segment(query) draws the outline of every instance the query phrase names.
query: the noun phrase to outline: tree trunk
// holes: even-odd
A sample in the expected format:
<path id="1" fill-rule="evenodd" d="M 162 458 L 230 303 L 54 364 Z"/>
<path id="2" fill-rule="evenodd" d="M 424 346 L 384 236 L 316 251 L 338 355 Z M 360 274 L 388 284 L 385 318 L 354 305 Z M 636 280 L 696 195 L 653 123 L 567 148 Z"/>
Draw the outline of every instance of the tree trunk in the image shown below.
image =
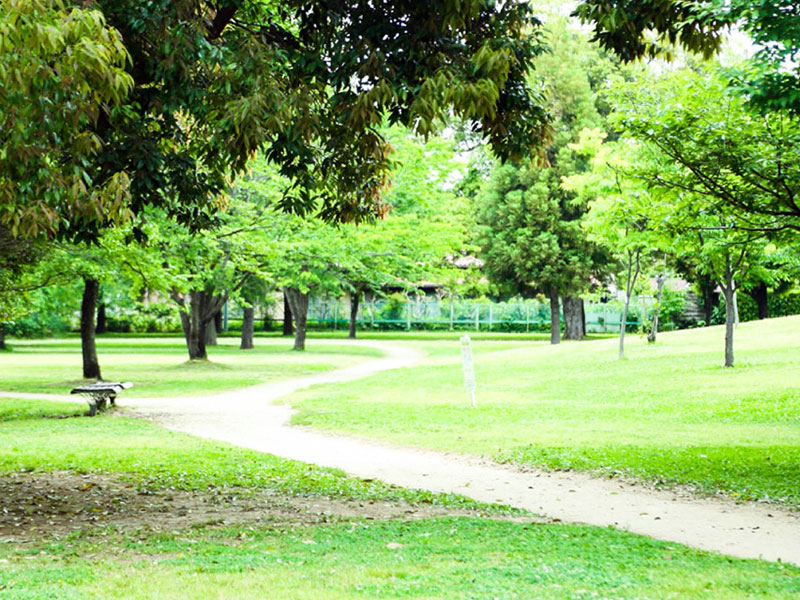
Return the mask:
<path id="1" fill-rule="evenodd" d="M 634 250 L 628 250 L 627 278 L 626 283 L 624 307 L 620 325 L 619 348 L 619 358 L 624 359 L 624 341 L 627 323 L 627 318 L 630 302 L 640 271 L 640 259 L 641 249 Z"/>
<path id="2" fill-rule="evenodd" d="M 725 367 L 732 367 L 734 363 L 734 356 L 733 341 L 735 321 L 734 297 L 735 291 L 732 269 L 728 259 L 726 265 L 725 281 L 719 283 L 724 295 L 726 316 L 725 331 Z"/>
<path id="3" fill-rule="evenodd" d="M 726 322 L 725 326 L 726 330 L 725 339 L 725 367 L 732 367 L 734 363 L 733 340 L 735 321 L 735 317 L 733 305 L 733 294 L 732 290 L 724 289 L 724 293 L 726 313 Z"/>
<path id="4" fill-rule="evenodd" d="M 284 289 L 284 306 L 283 331 L 282 335 L 288 337 L 293 335 L 292 313 L 290 305 L 288 299 L 286 291 Z"/>
<path id="5" fill-rule="evenodd" d="M 223 332 L 223 314 L 221 310 L 219 310 L 214 314 L 215 334 L 219 334 Z"/>
<path id="6" fill-rule="evenodd" d="M 738 304 L 738 289 L 734 281 L 733 296 L 732 301 L 734 313 L 734 323 L 737 327 L 740 322 Z"/>
<path id="7" fill-rule="evenodd" d="M 205 346 L 205 329 L 206 323 L 202 322 L 201 316 L 203 309 L 204 302 L 203 293 L 198 291 L 193 291 L 189 293 L 190 299 L 189 322 L 189 334 L 187 340 L 187 347 L 189 354 L 190 360 L 203 359 L 207 359 L 207 354 Z"/>
<path id="8" fill-rule="evenodd" d="M 214 346 L 218 345 L 217 334 L 216 317 L 212 315 L 212 318 L 206 323 L 205 328 L 205 346 Z"/>
<path id="9" fill-rule="evenodd" d="M 103 334 L 107 332 L 107 324 L 106 307 L 105 303 L 100 303 L 97 308 L 97 317 L 95 331 L 98 334 Z"/>
<path id="10" fill-rule="evenodd" d="M 183 309 L 184 304 L 181 304 L 181 309 L 179 312 L 183 334 L 188 347 L 190 340 L 190 328 L 191 326 L 189 313 Z"/>
<path id="11" fill-rule="evenodd" d="M 630 296 L 626 296 L 625 303 L 624 301 L 623 311 L 620 324 L 619 345 L 618 355 L 620 359 L 624 359 L 624 341 L 626 330 L 627 318 L 630 301 Z"/>
<path id="12" fill-rule="evenodd" d="M 705 321 L 705 326 L 710 326 L 711 324 L 713 310 L 716 303 L 714 290 L 716 283 L 710 276 L 702 275 L 698 279 L 698 284 L 700 288 L 702 300 L 702 305 Z"/>
<path id="13" fill-rule="evenodd" d="M 181 294 L 173 290 L 171 294 L 172 299 L 178 304 L 182 330 L 183 332 L 190 360 L 194 360 L 200 358 L 206 358 L 204 339 L 205 339 L 205 330 L 202 336 L 199 333 L 201 311 L 203 302 L 203 298 L 199 296 L 200 292 L 190 292 L 187 294 Z M 189 303 L 187 308 L 187 299 L 188 297 Z"/>
<path id="14" fill-rule="evenodd" d="M 255 324 L 254 322 L 255 310 L 253 306 L 244 308 L 244 310 L 241 334 L 241 340 L 240 349 L 253 349 L 254 345 L 253 341 L 254 337 L 254 328 Z"/>
<path id="15" fill-rule="evenodd" d="M 306 324 L 308 308 L 308 295 L 295 288 L 286 288 L 284 292 L 289 303 L 291 311 L 295 324 L 294 350 L 301 351 L 305 350 L 306 328 Z"/>
<path id="16" fill-rule="evenodd" d="M 582 298 L 567 296 L 563 297 L 563 309 L 565 325 L 564 340 L 580 340 L 584 338 L 586 334 L 585 321 L 585 315 L 583 306 L 584 302 Z"/>
<path id="17" fill-rule="evenodd" d="M 767 284 L 762 281 L 759 285 L 751 289 L 747 292 L 757 304 L 758 316 L 759 320 L 769 318 L 768 295 L 768 291 Z"/>
<path id="18" fill-rule="evenodd" d="M 81 333 L 83 368 L 83 378 L 88 379 L 92 378 L 98 380 L 102 379 L 96 350 L 95 331 L 95 318 L 99 284 L 98 280 L 85 278 L 81 309 Z"/>
<path id="19" fill-rule="evenodd" d="M 657 297 L 651 324 L 650 332 L 648 334 L 648 342 L 653 343 L 656 341 L 659 323 L 659 316 L 663 290 L 666 280 L 666 276 L 660 275 L 656 278 L 657 284 Z"/>
<path id="20" fill-rule="evenodd" d="M 553 291 L 549 294 L 551 314 L 551 344 L 556 345 L 560 343 L 560 326 L 559 303 L 559 296 L 557 292 Z"/>
<path id="21" fill-rule="evenodd" d="M 189 352 L 190 360 L 207 359 L 208 335 L 215 330 L 214 317 L 226 300 L 226 295 L 215 296 L 202 290 L 194 290 L 189 293 L 190 305 L 188 324 L 187 348 Z"/>
<path id="22" fill-rule="evenodd" d="M 0 350 L 6 350 L 7 348 L 5 340 L 5 324 L 1 322 L 0 323 Z"/>
<path id="23" fill-rule="evenodd" d="M 351 293 L 350 311 L 349 338 L 354 340 L 356 337 L 357 316 L 361 294 L 358 290 Z"/>

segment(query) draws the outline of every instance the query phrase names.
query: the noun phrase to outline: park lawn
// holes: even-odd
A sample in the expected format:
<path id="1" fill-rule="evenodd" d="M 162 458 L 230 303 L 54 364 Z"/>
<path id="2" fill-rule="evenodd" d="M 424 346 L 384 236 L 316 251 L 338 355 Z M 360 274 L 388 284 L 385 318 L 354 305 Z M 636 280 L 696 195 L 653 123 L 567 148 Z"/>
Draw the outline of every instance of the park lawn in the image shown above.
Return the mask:
<path id="1" fill-rule="evenodd" d="M 516 598 L 578 599 L 603 598 L 638 599 L 691 598 L 696 600 L 793 599 L 800 593 L 800 569 L 778 563 L 736 560 L 608 529 L 561 525 L 525 524 L 472 517 L 453 517 L 416 520 L 367 521 L 351 519 L 331 524 L 296 526 L 276 523 L 268 526 L 208 527 L 156 535 L 123 535 L 112 532 L 21 549 L 0 545 L 0 587 L 8 599 L 184 599 L 298 599 L 415 598 L 419 599 Z"/>
<path id="2" fill-rule="evenodd" d="M 97 346 L 103 379 L 134 382 L 134 388 L 125 391 L 125 396 L 199 395 L 216 393 L 241 387 L 307 375 L 350 366 L 362 361 L 381 356 L 381 351 L 362 346 L 327 345 L 321 341 L 309 342 L 306 352 L 292 352 L 290 340 L 275 338 L 258 338 L 254 350 L 239 351 L 239 339 L 220 338 L 218 346 L 209 347 L 209 361 L 189 361 L 182 337 L 98 337 Z M 14 341 L 11 352 L 3 353 L 0 374 L 0 391 L 66 394 L 73 387 L 83 382 L 82 375 L 80 340 L 76 338 Z"/>
<path id="3" fill-rule="evenodd" d="M 48 401 L 44 400 L 40 401 L 23 400 L 14 398 L 4 398 L 0 391 L 0 423 L 19 420 L 49 418 L 55 419 L 82 416 L 87 412 L 87 406 L 85 402 L 76 398 L 75 402 Z"/>
<path id="4" fill-rule="evenodd" d="M 316 467 L 303 463 L 165 430 L 146 421 L 116 415 L 113 411 L 85 419 L 86 404 L 77 404 L 3 398 L 0 394 L 0 476 L 19 472 L 40 473 L 58 472 L 119 474 L 142 489 L 206 490 L 213 487 L 234 487 L 243 492 L 267 488 L 292 495 L 311 495 L 342 496 L 363 500 L 394 500 L 433 503 L 440 502 L 475 507 L 480 504 L 464 498 L 390 486 L 378 482 L 348 478 L 340 470 Z"/>
<path id="5" fill-rule="evenodd" d="M 723 369 L 723 328 L 717 327 L 660 334 L 657 344 L 649 344 L 639 336 L 628 335 L 625 361 L 617 358 L 616 339 L 562 344 L 556 347 L 539 344 L 476 356 L 477 408 L 471 410 L 464 386 L 457 343 L 438 353 L 427 366 L 385 373 L 344 385 L 320 386 L 294 394 L 289 400 L 298 411 L 292 423 L 381 439 L 400 444 L 482 455 L 523 466 L 594 471 L 606 475 L 625 475 L 665 485 L 685 484 L 704 494 L 722 493 L 736 498 L 766 500 L 796 506 L 800 504 L 800 371 L 796 367 L 800 352 L 800 317 L 743 323 L 736 330 L 736 367 Z M 480 353 L 480 340 L 473 344 Z"/>
<path id="6" fill-rule="evenodd" d="M 421 599 L 512 598 L 748 598 L 791 599 L 800 594 L 800 568 L 778 563 L 734 559 L 607 528 L 542 523 L 510 509 L 486 506 L 457 496 L 430 494 L 347 477 L 341 473 L 163 430 L 151 424 L 107 413 L 94 418 L 80 418 L 83 406 L 0 399 L 0 484 L 13 477 L 14 488 L 46 473 L 65 479 L 69 473 L 82 473 L 78 494 L 102 494 L 109 481 L 92 479 L 100 473 L 133 483 L 153 498 L 191 493 L 202 501 L 256 496 L 266 490 L 271 494 L 257 520 L 230 523 L 210 521 L 158 530 L 146 516 L 138 528 L 119 526 L 103 519 L 61 536 L 43 531 L 0 542 L 0 597 L 17 600 L 179 598 L 294 599 L 417 598 Z M 298 496 L 345 502 L 358 500 L 366 515 L 340 516 L 270 513 L 271 509 Z M 399 517 L 368 516 L 368 508 L 384 500 L 400 505 Z M 74 523 L 75 517 L 61 515 L 58 503 L 52 514 L 35 514 L 41 521 Z M 459 512 L 455 514 L 404 516 L 422 506 Z M 108 492 L 106 507 L 119 500 Z"/>

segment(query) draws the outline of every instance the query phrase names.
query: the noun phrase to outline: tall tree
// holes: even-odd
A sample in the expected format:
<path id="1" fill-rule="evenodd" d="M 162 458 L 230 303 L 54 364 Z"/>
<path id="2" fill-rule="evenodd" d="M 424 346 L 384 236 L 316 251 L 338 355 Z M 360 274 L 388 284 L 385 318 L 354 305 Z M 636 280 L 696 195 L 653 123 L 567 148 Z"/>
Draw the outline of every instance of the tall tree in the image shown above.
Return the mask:
<path id="1" fill-rule="evenodd" d="M 551 306 L 551 344 L 560 342 L 559 298 L 577 296 L 588 287 L 591 275 L 599 260 L 600 249 L 589 240 L 579 223 L 587 207 L 572 191 L 561 188 L 561 177 L 585 170 L 589 163 L 569 147 L 583 128 L 600 126 L 602 119 L 592 87 L 602 87 L 606 75 L 614 66 L 564 23 L 556 22 L 551 32 L 552 54 L 538 60 L 536 77 L 546 90 L 553 118 L 554 142 L 548 147 L 545 165 L 496 166 L 494 175 L 475 202 L 478 226 L 477 239 L 488 276 L 510 293 L 543 293 L 549 298 Z M 584 330 L 580 321 L 583 314 L 580 300 L 567 299 L 564 306 L 568 337 L 582 337 Z"/>
<path id="2" fill-rule="evenodd" d="M 62 285 L 77 282 L 81 283 L 80 326 L 82 357 L 82 372 L 85 379 L 102 379 L 96 343 L 96 317 L 101 283 L 115 278 L 118 272 L 116 266 L 120 256 L 118 247 L 101 243 L 93 245 L 80 243 L 52 242 L 45 260 L 41 261 L 33 272 L 32 276 L 50 285 Z"/>
<path id="3" fill-rule="evenodd" d="M 615 275 L 617 286 L 624 294 L 619 336 L 618 353 L 620 360 L 625 356 L 625 336 L 630 303 L 642 273 L 647 270 L 653 253 L 662 250 L 666 241 L 653 230 L 653 222 L 659 220 L 653 217 L 653 197 L 646 185 L 635 179 L 624 177 L 624 170 L 639 158 L 634 149 L 620 142 L 602 145 L 606 135 L 604 131 L 596 129 L 581 131 L 579 141 L 571 146 L 573 150 L 591 158 L 592 170 L 563 178 L 562 186 L 579 194 L 590 206 L 583 225 L 596 242 L 605 245 L 616 264 Z"/>

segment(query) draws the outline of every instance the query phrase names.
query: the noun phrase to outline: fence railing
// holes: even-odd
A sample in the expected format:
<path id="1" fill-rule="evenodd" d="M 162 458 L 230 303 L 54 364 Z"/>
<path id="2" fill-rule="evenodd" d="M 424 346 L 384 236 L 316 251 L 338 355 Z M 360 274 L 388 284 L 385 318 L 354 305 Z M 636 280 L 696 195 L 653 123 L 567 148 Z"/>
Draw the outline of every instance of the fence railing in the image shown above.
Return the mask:
<path id="1" fill-rule="evenodd" d="M 389 330 L 417 330 L 421 329 L 491 331 L 520 331 L 527 332 L 548 330 L 550 326 L 550 310 L 549 303 L 532 300 L 513 302 L 499 302 L 420 298 L 398 299 L 390 297 L 370 300 L 360 304 L 357 316 L 358 327 L 362 329 Z M 309 303 L 308 324 L 310 328 L 345 329 L 349 326 L 350 306 L 347 299 L 312 298 Z M 619 332 L 623 309 L 622 303 L 618 301 L 602 302 L 585 300 L 584 304 L 587 332 Z M 627 319 L 627 328 L 636 328 L 649 318 L 653 303 L 651 295 L 632 298 Z M 278 304 L 271 307 L 258 316 L 278 327 L 283 321 L 282 306 Z M 241 320 L 241 307 L 228 306 L 228 320 Z"/>

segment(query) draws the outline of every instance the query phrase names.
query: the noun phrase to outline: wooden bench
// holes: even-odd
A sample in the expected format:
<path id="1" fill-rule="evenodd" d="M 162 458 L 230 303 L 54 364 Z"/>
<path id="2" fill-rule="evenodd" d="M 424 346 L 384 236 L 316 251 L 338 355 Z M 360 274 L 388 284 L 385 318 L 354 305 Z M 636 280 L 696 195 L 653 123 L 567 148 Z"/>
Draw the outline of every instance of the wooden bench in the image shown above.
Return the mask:
<path id="1" fill-rule="evenodd" d="M 77 387 L 71 390 L 70 394 L 81 394 L 85 396 L 89 405 L 89 416 L 95 416 L 98 410 L 104 410 L 107 404 L 115 405 L 116 396 L 120 391 L 133 387 L 133 383 L 129 382 L 100 382 Z"/>

